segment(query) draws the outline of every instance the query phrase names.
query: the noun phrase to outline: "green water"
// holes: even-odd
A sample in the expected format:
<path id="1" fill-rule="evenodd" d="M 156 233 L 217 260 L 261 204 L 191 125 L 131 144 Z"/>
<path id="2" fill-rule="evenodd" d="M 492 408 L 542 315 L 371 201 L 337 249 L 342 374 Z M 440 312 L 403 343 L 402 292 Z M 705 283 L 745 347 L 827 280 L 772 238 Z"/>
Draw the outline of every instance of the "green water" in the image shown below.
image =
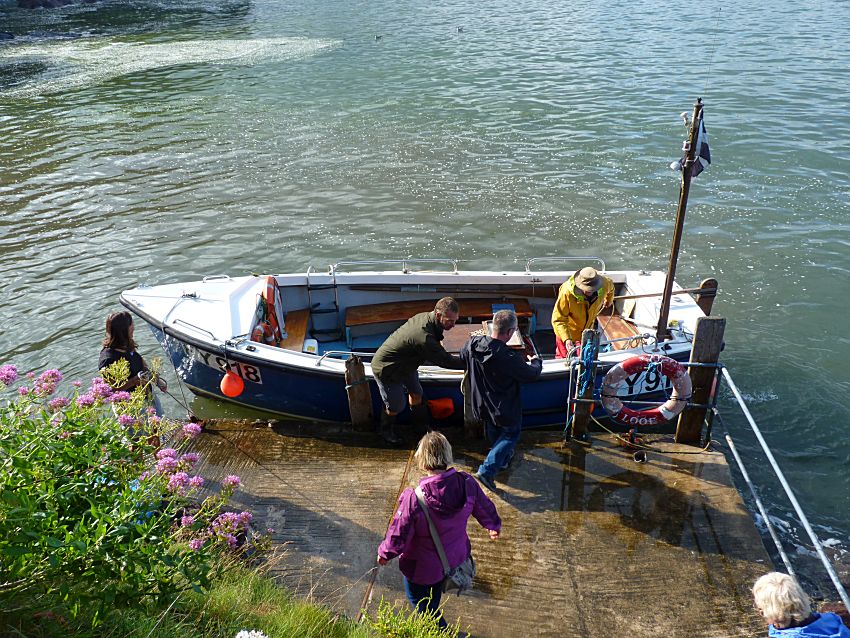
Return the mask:
<path id="1" fill-rule="evenodd" d="M 474 3 L 446 0 L 435 2 L 140 2 L 99 2 L 49 11 L 25 11 L 0 3 L 0 29 L 19 36 L 0 45 L 0 249 L 4 276 L 0 281 L 0 360 L 33 370 L 56 365 L 71 378 L 94 375 L 103 321 L 124 288 L 226 273 L 299 271 L 345 259 L 456 256 L 477 268 L 523 266 L 527 257 L 550 255 L 603 256 L 610 268 L 664 268 L 679 182 L 667 165 L 677 157 L 685 131 L 678 116 L 703 96 L 714 164 L 693 186 L 678 279 L 685 286 L 714 275 L 722 287 L 714 311 L 728 318 L 726 361 L 811 518 L 841 560 L 850 528 L 849 345 L 844 319 L 850 292 L 850 127 L 846 91 L 850 55 L 840 35 L 850 29 L 850 4 L 836 1 L 732 5 L 708 1 L 686 6 L 647 0 L 627 5 L 581 1 L 556 6 L 539 0 Z M 783 532 L 790 544 L 800 536 L 795 520 L 740 417 L 725 420 L 778 519 L 791 525 Z M 142 345 L 148 357 L 158 352 L 146 333 Z"/>

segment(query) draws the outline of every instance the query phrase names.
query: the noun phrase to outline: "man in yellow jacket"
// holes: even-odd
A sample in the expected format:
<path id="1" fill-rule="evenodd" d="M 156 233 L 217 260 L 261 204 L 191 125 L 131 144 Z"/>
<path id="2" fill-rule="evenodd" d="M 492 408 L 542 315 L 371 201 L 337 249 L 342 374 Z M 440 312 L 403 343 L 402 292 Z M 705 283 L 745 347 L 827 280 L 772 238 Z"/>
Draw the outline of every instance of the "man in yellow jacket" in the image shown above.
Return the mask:
<path id="1" fill-rule="evenodd" d="M 611 279 L 600 274 L 593 267 L 586 267 L 579 270 L 561 285 L 552 315 L 552 325 L 555 333 L 556 349 L 556 358 L 567 358 L 574 347 L 580 344 L 583 330 L 594 328 L 596 319 L 602 310 L 613 305 L 614 285 Z"/>

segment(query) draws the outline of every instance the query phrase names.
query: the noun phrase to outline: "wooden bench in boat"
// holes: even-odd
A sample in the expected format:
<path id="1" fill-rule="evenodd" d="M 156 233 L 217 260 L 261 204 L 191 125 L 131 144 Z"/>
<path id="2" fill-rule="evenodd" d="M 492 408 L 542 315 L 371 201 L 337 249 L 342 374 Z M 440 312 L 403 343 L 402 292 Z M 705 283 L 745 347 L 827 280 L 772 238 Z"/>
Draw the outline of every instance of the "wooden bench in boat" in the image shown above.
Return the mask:
<path id="1" fill-rule="evenodd" d="M 308 308 L 299 310 L 291 310 L 287 313 L 285 321 L 285 327 L 288 337 L 280 342 L 280 348 L 302 352 L 308 328 L 310 312 Z"/>
<path id="2" fill-rule="evenodd" d="M 640 334 L 635 326 L 618 315 L 600 315 L 597 320 L 605 335 L 609 341 L 616 339 L 638 336 Z M 629 347 L 629 341 L 616 341 L 610 345 L 615 350 L 622 350 Z"/>
<path id="3" fill-rule="evenodd" d="M 437 300 L 426 299 L 419 300 L 395 302 L 348 307 L 345 314 L 345 327 L 348 328 L 370 324 L 406 321 L 411 317 L 416 314 L 433 310 Z M 491 318 L 494 313 L 493 306 L 497 306 L 497 310 L 506 305 L 512 305 L 519 318 L 533 317 L 533 311 L 527 299 L 519 298 L 506 298 L 504 299 L 457 299 L 460 308 L 459 317 L 480 320 Z"/>

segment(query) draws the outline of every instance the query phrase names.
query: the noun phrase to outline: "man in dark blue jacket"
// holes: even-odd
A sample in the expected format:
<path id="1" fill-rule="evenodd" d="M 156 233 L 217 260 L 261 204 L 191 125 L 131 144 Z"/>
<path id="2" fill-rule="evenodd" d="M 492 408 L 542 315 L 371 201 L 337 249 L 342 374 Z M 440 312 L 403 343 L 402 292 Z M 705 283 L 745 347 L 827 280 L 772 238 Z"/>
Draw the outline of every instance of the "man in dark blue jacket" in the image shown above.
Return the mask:
<path id="1" fill-rule="evenodd" d="M 484 422 L 486 435 L 492 446 L 486 458 L 474 476 L 489 489 L 495 490 L 495 475 L 506 468 L 509 464 L 520 436 L 522 421 L 521 383 L 535 380 L 542 372 L 542 362 L 536 355 L 527 357 L 506 345 L 518 327 L 517 315 L 511 310 L 500 310 L 494 315 L 491 336 L 473 336 L 462 348 L 460 355 L 466 365 L 470 380 L 472 415 Z"/>

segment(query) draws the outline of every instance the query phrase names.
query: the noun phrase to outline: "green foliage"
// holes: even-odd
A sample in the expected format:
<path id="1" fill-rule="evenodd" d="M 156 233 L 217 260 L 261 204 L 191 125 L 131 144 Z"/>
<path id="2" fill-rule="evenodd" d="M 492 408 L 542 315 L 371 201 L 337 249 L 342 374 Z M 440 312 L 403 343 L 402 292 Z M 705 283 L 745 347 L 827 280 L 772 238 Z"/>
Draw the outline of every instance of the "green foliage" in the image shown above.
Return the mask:
<path id="1" fill-rule="evenodd" d="M 133 638 L 234 638 L 240 630 L 258 630 L 268 637 L 365 638 L 457 638 L 457 627 L 440 632 L 434 619 L 382 601 L 375 617 L 358 624 L 323 607 L 296 600 L 267 576 L 219 550 L 236 546 L 239 551 L 269 541 L 247 537 L 250 513 L 222 512 L 222 507 L 239 483 L 238 477 L 225 477 L 222 492 L 195 503 L 192 495 L 203 479 L 187 476 L 198 456 L 168 448 L 157 450 L 157 439 L 181 441 L 200 432 L 198 425 L 167 422 L 153 415 L 146 404 L 150 389 L 145 384 L 132 393 L 114 391 L 98 377 L 85 392 L 73 391 L 69 397 L 54 396 L 63 375 L 52 369 L 17 389 L 17 398 L 0 404 L 0 634 L 31 638 L 86 636 Z M 17 378 L 15 366 L 0 366 L 0 391 L 7 390 Z M 119 388 L 128 376 L 120 365 L 105 374 Z"/>
<path id="2" fill-rule="evenodd" d="M 208 586 L 217 545 L 235 546 L 243 542 L 250 514 L 222 513 L 221 508 L 240 480 L 232 476 L 228 487 L 193 508 L 194 516 L 183 516 L 204 479 L 188 476 L 198 456 L 168 448 L 155 454 L 160 437 L 181 442 L 200 431 L 199 426 L 161 421 L 146 404 L 150 389 L 144 384 L 133 392 L 114 392 L 100 377 L 83 393 L 76 389 L 70 397 L 52 397 L 62 376 L 58 370 L 47 370 L 29 386 L 18 387 L 17 398 L 0 404 L 0 609 L 39 612 L 48 609 L 70 619 L 83 615 L 96 627 L 108 610 L 174 596 L 188 589 L 199 591 Z M 18 377 L 14 366 L 1 366 L 0 391 Z M 119 363 L 105 375 L 114 383 L 123 383 L 128 374 Z"/>
<path id="3" fill-rule="evenodd" d="M 401 607 L 396 603 L 390 603 L 382 598 L 375 619 L 369 621 L 371 629 L 383 638 L 458 638 L 460 631 L 459 625 L 450 626 L 441 630 L 437 625 L 438 618 L 436 612 L 429 612 L 421 614 L 412 608 L 406 607 Z"/>

